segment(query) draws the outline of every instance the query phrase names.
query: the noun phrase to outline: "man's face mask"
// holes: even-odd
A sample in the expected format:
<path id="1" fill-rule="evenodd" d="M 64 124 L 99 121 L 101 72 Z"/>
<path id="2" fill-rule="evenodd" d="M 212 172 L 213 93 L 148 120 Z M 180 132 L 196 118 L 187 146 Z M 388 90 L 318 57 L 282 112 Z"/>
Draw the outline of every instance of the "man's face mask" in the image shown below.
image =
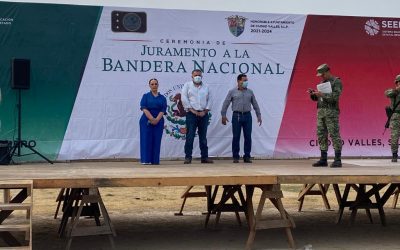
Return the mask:
<path id="1" fill-rule="evenodd" d="M 202 77 L 200 76 L 194 76 L 193 78 L 193 82 L 197 84 L 200 84 L 202 81 Z"/>

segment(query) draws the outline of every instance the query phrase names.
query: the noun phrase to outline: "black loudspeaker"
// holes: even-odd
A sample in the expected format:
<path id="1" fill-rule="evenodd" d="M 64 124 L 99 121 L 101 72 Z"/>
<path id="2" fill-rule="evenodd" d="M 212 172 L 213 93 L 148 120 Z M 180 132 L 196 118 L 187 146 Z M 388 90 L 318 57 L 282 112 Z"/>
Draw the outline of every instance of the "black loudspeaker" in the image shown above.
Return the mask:
<path id="1" fill-rule="evenodd" d="M 12 143 L 11 141 L 0 141 L 0 165 L 7 165 L 10 163 L 11 159 L 11 154 L 10 156 L 11 151 Z"/>
<path id="2" fill-rule="evenodd" d="M 28 59 L 12 59 L 12 73 L 11 88 L 14 89 L 29 89 L 30 87 L 30 60 Z"/>

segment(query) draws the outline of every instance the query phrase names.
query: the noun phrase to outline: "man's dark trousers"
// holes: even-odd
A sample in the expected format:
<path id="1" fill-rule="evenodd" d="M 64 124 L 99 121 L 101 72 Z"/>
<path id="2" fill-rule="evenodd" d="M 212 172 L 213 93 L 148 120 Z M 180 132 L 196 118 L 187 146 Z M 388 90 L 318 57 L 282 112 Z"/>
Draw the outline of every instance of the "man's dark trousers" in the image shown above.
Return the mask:
<path id="1" fill-rule="evenodd" d="M 207 113 L 204 117 L 197 116 L 191 112 L 186 113 L 186 125 L 187 131 L 185 145 L 184 149 L 185 151 L 185 159 L 192 159 L 193 144 L 196 132 L 196 128 L 198 130 L 199 140 L 199 144 L 201 152 L 201 159 L 205 161 L 208 157 L 208 153 L 207 138 L 206 138 L 209 119 L 209 115 Z"/>
<path id="2" fill-rule="evenodd" d="M 252 119 L 251 112 L 233 112 L 232 119 L 232 130 L 233 134 L 232 147 L 233 159 L 239 159 L 240 157 L 239 153 L 240 151 L 240 141 L 241 131 L 243 127 L 244 141 L 244 159 L 250 159 L 251 155 L 250 156 L 251 151 L 252 141 L 251 137 L 252 127 Z"/>

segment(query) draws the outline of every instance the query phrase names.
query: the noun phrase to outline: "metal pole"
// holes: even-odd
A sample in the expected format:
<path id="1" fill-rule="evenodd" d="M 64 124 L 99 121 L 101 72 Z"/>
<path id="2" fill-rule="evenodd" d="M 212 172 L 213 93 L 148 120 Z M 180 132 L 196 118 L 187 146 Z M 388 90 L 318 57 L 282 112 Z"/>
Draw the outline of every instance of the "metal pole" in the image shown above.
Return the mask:
<path id="1" fill-rule="evenodd" d="M 22 101 L 21 94 L 21 89 L 18 89 L 18 133 L 17 144 L 18 142 L 17 149 L 17 155 L 20 156 L 21 156 L 21 123 L 21 99 Z"/>

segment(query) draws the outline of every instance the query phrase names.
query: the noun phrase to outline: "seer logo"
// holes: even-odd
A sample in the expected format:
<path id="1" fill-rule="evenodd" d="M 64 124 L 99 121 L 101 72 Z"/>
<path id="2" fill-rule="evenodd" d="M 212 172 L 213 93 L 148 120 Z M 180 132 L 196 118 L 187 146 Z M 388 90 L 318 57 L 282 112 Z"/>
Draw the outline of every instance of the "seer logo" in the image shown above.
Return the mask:
<path id="1" fill-rule="evenodd" d="M 145 33 L 147 30 L 147 17 L 145 12 L 128 12 L 116 11 L 112 11 L 111 16 L 111 21 L 112 31 L 115 32 L 128 32 Z"/>
<path id="2" fill-rule="evenodd" d="M 365 23 L 364 28 L 367 34 L 371 36 L 374 36 L 378 34 L 380 29 L 378 22 L 373 19 L 370 19 Z"/>

